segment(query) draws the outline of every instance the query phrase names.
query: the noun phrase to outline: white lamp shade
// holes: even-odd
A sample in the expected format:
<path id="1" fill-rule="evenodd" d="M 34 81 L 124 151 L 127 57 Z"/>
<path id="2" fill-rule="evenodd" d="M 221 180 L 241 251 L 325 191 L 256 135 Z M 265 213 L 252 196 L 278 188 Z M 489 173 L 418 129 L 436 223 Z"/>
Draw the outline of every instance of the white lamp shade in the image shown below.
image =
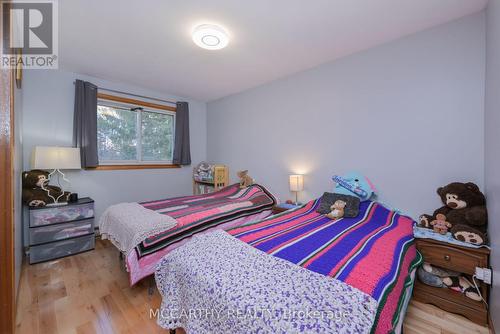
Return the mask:
<path id="1" fill-rule="evenodd" d="M 33 169 L 51 170 L 52 169 L 81 169 L 80 150 L 79 148 L 67 147 L 59 147 L 37 146 L 33 149 L 32 156 L 32 160 L 31 164 Z"/>
<path id="2" fill-rule="evenodd" d="M 290 187 L 290 191 L 295 192 L 302 191 L 304 187 L 304 180 L 303 175 L 290 175 L 289 180 Z"/>

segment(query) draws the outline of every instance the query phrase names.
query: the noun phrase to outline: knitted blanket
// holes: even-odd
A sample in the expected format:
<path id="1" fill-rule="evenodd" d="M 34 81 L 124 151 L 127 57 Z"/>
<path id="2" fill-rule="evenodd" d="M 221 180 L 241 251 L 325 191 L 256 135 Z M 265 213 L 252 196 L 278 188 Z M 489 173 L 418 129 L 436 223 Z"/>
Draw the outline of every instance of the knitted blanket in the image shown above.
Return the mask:
<path id="1" fill-rule="evenodd" d="M 336 279 L 319 274 L 258 250 L 222 231 L 195 236 L 190 242 L 174 250 L 163 258 L 157 268 L 155 275 L 158 288 L 163 298 L 157 321 L 161 327 L 171 329 L 182 327 L 189 333 L 301 333 L 305 332 L 324 333 L 369 333 L 374 322 L 377 309 L 377 302 L 367 294 Z"/>
<path id="2" fill-rule="evenodd" d="M 414 223 L 410 218 L 388 209 L 379 203 L 366 200 L 360 204 L 358 217 L 340 219 L 333 221 L 324 215 L 316 213 L 320 200 L 314 200 L 291 212 L 286 212 L 252 224 L 237 227 L 227 232 L 259 250 L 322 275 L 340 280 L 372 296 L 378 303 L 378 310 L 373 329 L 377 333 L 387 333 L 396 331 L 408 289 L 408 285 L 412 284 L 411 274 L 421 261 L 421 257 L 417 253 L 415 248 L 412 228 Z"/>
<path id="3" fill-rule="evenodd" d="M 99 222 L 99 229 L 102 239 L 108 239 L 121 251 L 127 254 L 135 248 L 140 243 L 148 238 L 171 229 L 177 225 L 177 221 L 173 218 L 167 215 L 163 215 L 151 210 L 145 208 L 137 203 L 121 203 L 109 207 L 102 215 Z"/>
<path id="4" fill-rule="evenodd" d="M 176 219 L 178 223 L 176 227 L 170 230 L 166 230 L 141 242 L 136 248 L 137 257 L 140 259 L 201 232 L 222 224 L 239 218 L 251 216 L 271 209 L 276 203 L 274 196 L 264 187 L 257 184 L 241 189 L 238 184 L 233 184 L 216 192 L 205 194 L 172 198 L 140 203 L 144 207 L 160 214 L 165 214 Z"/>

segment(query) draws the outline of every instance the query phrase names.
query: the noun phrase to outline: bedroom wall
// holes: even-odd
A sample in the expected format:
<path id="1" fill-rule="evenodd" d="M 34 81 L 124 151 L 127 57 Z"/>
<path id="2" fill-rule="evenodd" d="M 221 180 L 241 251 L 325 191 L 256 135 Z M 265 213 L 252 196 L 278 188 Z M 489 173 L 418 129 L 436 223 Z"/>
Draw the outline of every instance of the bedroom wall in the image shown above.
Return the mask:
<path id="1" fill-rule="evenodd" d="M 73 130 L 74 90 L 73 82 L 77 78 L 89 81 L 99 86 L 147 96 L 175 100 L 189 101 L 190 113 L 190 121 L 191 151 L 193 164 L 206 159 L 206 104 L 201 102 L 142 89 L 131 85 L 116 83 L 61 70 L 34 70 L 25 72 L 23 92 L 24 169 L 30 169 L 30 159 L 32 150 L 35 145 L 52 145 L 71 146 Z M 192 192 L 191 166 L 174 169 L 125 170 L 121 171 L 68 171 L 67 175 L 72 183 L 71 189 L 78 193 L 80 197 L 89 196 L 95 200 L 96 216 L 100 216 L 104 209 L 113 204 L 126 201 L 142 201 L 189 194 Z"/>
<path id="2" fill-rule="evenodd" d="M 235 170 L 248 169 L 257 181 L 267 186 L 283 199 L 293 198 L 288 189 L 288 174 L 293 173 L 305 173 L 305 190 L 301 195 L 302 201 L 318 196 L 332 188 L 331 174 L 357 170 L 370 177 L 379 190 L 382 200 L 415 216 L 424 212 L 431 212 L 441 204 L 434 190 L 439 186 L 455 180 L 474 181 L 482 188 L 484 184 L 484 138 L 485 20 L 483 12 L 311 69 L 255 88 L 242 93 L 207 103 L 208 157 L 210 161 L 229 164 L 231 177 L 235 180 Z"/>
<path id="3" fill-rule="evenodd" d="M 490 300 L 490 310 L 496 331 L 500 330 L 500 145 L 500 93 L 499 89 L 500 85 L 500 1 L 490 1 L 487 8 L 486 53 L 486 93 L 485 116 L 485 176 L 486 192 L 489 214 L 489 232 L 492 249 L 491 264 L 494 270 L 493 287 Z"/>

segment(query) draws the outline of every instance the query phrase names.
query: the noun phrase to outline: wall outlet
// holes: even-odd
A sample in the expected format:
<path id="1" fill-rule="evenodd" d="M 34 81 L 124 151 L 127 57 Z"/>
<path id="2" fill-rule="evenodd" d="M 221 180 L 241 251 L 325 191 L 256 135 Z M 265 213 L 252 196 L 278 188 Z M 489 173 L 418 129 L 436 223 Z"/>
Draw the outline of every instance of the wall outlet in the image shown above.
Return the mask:
<path id="1" fill-rule="evenodd" d="M 483 281 L 487 284 L 492 284 L 492 270 L 488 268 L 484 268 L 483 271 Z"/>
<path id="2" fill-rule="evenodd" d="M 482 268 L 476 267 L 475 271 L 475 275 L 477 279 L 482 280 L 484 283 L 489 284 L 491 285 L 492 279 L 492 270 L 488 268 Z"/>

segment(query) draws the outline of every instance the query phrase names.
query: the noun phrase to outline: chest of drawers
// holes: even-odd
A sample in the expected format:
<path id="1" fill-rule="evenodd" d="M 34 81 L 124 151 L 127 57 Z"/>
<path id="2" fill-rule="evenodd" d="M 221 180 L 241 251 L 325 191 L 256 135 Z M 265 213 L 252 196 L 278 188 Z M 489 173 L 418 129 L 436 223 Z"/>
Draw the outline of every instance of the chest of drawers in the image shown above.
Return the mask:
<path id="1" fill-rule="evenodd" d="M 94 201 L 90 198 L 82 198 L 76 202 L 61 206 L 57 206 L 38 208 L 29 208 L 29 258 L 30 264 L 51 260 L 75 254 L 93 249 L 95 244 L 94 223 Z"/>

